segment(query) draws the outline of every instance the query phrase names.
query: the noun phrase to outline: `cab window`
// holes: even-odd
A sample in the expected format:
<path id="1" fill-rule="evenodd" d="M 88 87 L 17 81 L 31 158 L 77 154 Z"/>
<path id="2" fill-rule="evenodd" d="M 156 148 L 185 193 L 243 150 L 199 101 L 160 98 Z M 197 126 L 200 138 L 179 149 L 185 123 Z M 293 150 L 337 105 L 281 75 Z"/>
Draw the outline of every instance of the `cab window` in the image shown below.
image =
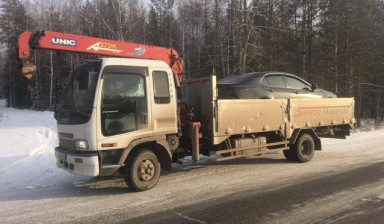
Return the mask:
<path id="1" fill-rule="evenodd" d="M 170 96 L 169 87 L 168 76 L 166 72 L 164 71 L 154 71 L 153 74 L 154 95 L 154 100 L 156 104 L 168 104 L 170 101 Z"/>
<path id="2" fill-rule="evenodd" d="M 147 98 L 145 88 L 145 78 L 144 73 L 141 73 L 140 70 L 133 70 L 131 71 L 123 69 L 107 69 L 104 76 L 101 107 L 102 117 L 102 131 L 105 136 L 110 136 L 139 130 L 147 127 Z"/>

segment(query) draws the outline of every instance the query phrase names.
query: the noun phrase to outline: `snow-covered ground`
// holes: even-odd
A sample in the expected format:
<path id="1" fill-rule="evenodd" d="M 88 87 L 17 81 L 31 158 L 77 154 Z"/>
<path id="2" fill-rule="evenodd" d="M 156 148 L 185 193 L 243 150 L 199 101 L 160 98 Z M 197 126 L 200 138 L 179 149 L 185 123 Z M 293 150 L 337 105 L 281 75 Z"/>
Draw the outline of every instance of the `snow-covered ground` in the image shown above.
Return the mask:
<path id="1" fill-rule="evenodd" d="M 382 121 L 380 125 L 378 126 L 380 127 L 375 127 L 375 120 L 373 119 L 365 119 L 361 121 L 361 127 L 358 127 L 360 128 L 356 130 L 357 132 L 372 131 L 376 130 L 377 129 L 384 129 L 384 121 Z"/>
<path id="2" fill-rule="evenodd" d="M 0 192 L 17 188 L 34 188 L 54 185 L 63 182 L 67 182 L 90 179 L 91 178 L 75 176 L 57 168 L 56 167 L 56 161 L 54 155 L 54 147 L 58 145 L 56 129 L 56 123 L 52 112 L 44 111 L 44 112 L 6 108 L 4 100 L 0 100 L 0 177 Z M 367 143 L 364 141 L 359 141 L 359 139 L 363 139 L 370 135 L 375 135 L 379 132 L 384 134 L 384 130 L 367 132 L 355 133 L 353 137 L 346 141 L 345 145 L 352 141 L 362 146 Z M 323 139 L 322 143 L 324 147 L 331 147 L 338 144 L 344 140 Z M 372 122 L 368 121 L 362 123 L 365 130 L 371 130 Z M 186 157 L 183 166 L 192 164 L 191 158 Z M 360 147 L 354 147 L 347 150 L 349 151 L 360 150 Z M 209 158 L 202 157 L 203 162 Z"/>
<path id="3" fill-rule="evenodd" d="M 54 153 L 54 148 L 57 144 L 56 127 L 52 112 L 41 112 L 0 107 L 0 217 L 1 223 L 34 223 L 38 222 L 49 223 L 67 222 L 83 220 L 90 222 L 106 222 L 113 217 L 116 222 L 126 219 L 170 209 L 225 197 L 236 192 L 255 191 L 259 192 L 278 188 L 325 176 L 343 172 L 372 164 L 384 162 L 384 130 L 363 131 L 354 133 L 347 140 L 331 139 L 322 139 L 323 151 L 315 153 L 314 159 L 309 163 L 300 164 L 286 161 L 281 153 L 274 153 L 254 158 L 217 163 L 212 163 L 206 158 L 199 164 L 192 164 L 189 157 L 184 165 L 176 165 L 171 173 L 166 172 L 162 175 L 158 184 L 154 189 L 145 192 L 130 194 L 121 178 L 102 178 L 98 179 L 73 175 L 56 168 Z M 352 191 L 349 195 L 354 195 L 353 203 L 358 204 L 359 200 L 366 198 L 371 195 L 378 196 L 384 195 L 381 178 L 369 191 L 366 186 L 360 186 L 358 195 Z M 327 205 L 332 202 L 336 206 L 352 205 L 351 201 L 342 201 L 346 194 L 336 193 L 333 198 L 325 201 L 319 200 L 322 204 L 322 209 L 318 211 L 319 215 L 330 214 L 337 211 Z M 311 213 L 315 210 L 305 210 L 306 214 Z"/>
<path id="4" fill-rule="evenodd" d="M 51 185 L 59 182 L 67 178 L 73 178 L 73 175 L 56 168 L 56 161 L 54 155 L 54 147 L 58 145 L 58 141 L 56 131 L 56 123 L 52 112 L 46 111 L 42 112 L 27 110 L 22 110 L 7 108 L 0 106 L 0 192 L 5 190 L 17 188 L 33 188 L 46 185 Z M 0 105 L 4 105 L 4 101 L 0 101 Z"/>

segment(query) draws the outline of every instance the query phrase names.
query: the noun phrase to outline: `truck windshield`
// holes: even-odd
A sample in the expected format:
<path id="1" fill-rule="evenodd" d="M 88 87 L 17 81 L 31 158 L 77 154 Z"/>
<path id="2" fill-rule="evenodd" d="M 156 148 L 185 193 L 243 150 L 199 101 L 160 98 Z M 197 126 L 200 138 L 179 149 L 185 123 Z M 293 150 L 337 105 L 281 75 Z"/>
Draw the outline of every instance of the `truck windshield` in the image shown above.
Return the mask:
<path id="1" fill-rule="evenodd" d="M 101 61 L 96 61 L 92 62 L 88 62 L 76 67 L 71 77 L 70 85 L 64 98 L 58 105 L 55 111 L 55 117 L 60 124 L 79 124 L 86 123 L 90 119 L 92 112 L 95 93 L 96 88 L 101 66 Z"/>

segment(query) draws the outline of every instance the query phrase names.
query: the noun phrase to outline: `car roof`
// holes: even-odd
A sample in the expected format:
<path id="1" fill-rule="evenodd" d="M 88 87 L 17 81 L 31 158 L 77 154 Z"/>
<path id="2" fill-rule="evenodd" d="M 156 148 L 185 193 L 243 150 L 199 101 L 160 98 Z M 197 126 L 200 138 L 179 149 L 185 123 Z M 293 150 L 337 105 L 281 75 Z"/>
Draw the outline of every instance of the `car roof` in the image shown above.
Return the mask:
<path id="1" fill-rule="evenodd" d="M 233 75 L 226 78 L 220 79 L 217 83 L 217 84 L 222 85 L 228 85 L 243 84 L 248 82 L 252 80 L 253 81 L 261 81 L 262 78 L 266 75 L 283 75 L 293 77 L 298 79 L 309 85 L 311 85 L 309 83 L 296 75 L 290 74 L 290 73 L 275 71 L 269 71 L 267 72 L 259 72 L 249 73 L 245 73 L 238 75 Z"/>
<path id="2" fill-rule="evenodd" d="M 256 72 L 254 73 L 245 73 L 238 75 L 233 75 L 226 78 L 221 79 L 216 83 L 218 84 L 225 85 L 229 85 L 245 83 L 251 80 L 260 79 L 267 73 L 263 72 Z"/>

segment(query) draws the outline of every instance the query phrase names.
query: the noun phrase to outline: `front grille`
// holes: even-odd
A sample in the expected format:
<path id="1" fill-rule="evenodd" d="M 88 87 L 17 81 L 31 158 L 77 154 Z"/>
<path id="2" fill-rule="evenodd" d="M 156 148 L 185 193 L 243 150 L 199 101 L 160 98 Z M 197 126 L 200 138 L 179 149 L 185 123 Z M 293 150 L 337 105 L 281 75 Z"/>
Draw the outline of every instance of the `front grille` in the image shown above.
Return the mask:
<path id="1" fill-rule="evenodd" d="M 59 138 L 59 147 L 63 149 L 65 149 L 71 151 L 75 151 L 75 147 L 74 140 Z"/>
<path id="2" fill-rule="evenodd" d="M 59 138 L 73 139 L 74 137 L 75 136 L 71 133 L 69 133 L 59 132 L 58 134 Z"/>

